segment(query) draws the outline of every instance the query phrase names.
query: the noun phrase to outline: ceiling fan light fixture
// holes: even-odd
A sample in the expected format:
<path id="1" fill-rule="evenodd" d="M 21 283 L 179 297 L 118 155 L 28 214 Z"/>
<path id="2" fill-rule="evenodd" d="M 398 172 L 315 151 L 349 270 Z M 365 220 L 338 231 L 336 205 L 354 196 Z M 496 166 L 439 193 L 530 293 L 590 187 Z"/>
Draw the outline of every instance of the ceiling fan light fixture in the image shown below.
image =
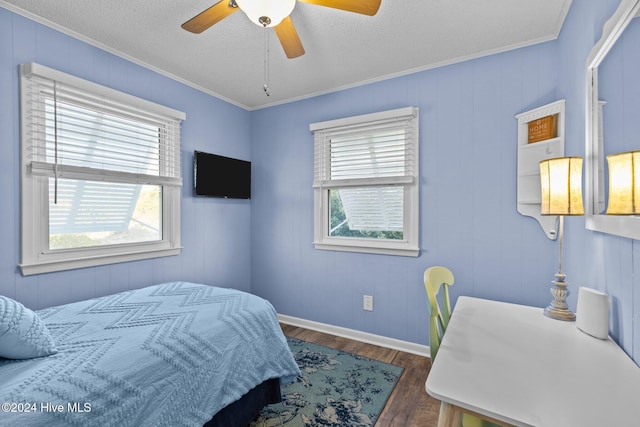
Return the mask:
<path id="1" fill-rule="evenodd" d="M 283 19 L 290 15 L 296 5 L 296 0 L 235 0 L 240 9 L 244 12 L 253 23 L 262 27 L 272 27 L 281 23 Z"/>

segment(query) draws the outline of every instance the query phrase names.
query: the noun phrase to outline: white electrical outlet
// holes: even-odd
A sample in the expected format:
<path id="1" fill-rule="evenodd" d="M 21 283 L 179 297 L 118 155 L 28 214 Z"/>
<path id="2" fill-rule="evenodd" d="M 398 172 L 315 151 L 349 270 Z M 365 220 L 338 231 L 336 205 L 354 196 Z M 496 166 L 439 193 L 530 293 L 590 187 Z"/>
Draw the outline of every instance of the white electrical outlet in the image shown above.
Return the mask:
<path id="1" fill-rule="evenodd" d="M 373 311 L 373 296 L 368 295 L 364 295 L 363 298 L 363 309 L 367 311 Z"/>

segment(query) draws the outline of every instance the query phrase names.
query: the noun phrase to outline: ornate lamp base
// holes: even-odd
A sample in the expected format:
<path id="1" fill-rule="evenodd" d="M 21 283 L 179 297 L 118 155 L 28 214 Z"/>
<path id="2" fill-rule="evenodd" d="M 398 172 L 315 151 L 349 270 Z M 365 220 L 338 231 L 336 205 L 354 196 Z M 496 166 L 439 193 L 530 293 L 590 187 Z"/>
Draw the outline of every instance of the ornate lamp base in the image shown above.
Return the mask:
<path id="1" fill-rule="evenodd" d="M 567 288 L 567 284 L 564 280 L 565 276 L 561 273 L 556 274 L 556 280 L 551 282 L 556 286 L 549 288 L 554 299 L 544 311 L 544 315 L 554 319 L 566 321 L 575 321 L 576 317 L 574 313 L 569 310 L 565 300 L 569 292 Z"/>

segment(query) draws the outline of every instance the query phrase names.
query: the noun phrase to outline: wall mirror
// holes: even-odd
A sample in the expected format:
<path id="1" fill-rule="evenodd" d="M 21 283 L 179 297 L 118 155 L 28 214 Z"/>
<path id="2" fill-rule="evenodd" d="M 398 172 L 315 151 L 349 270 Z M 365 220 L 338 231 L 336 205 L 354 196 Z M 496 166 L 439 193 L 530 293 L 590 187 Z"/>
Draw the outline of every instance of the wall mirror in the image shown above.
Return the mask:
<path id="1" fill-rule="evenodd" d="M 640 0 L 621 0 L 620 4 L 610 19 L 605 23 L 601 37 L 590 53 L 587 62 L 587 89 L 585 165 L 585 205 L 586 227 L 592 230 L 640 240 L 640 216 L 626 215 L 605 215 L 608 186 L 606 155 L 640 149 L 640 67 L 640 21 L 637 17 L 640 9 Z"/>

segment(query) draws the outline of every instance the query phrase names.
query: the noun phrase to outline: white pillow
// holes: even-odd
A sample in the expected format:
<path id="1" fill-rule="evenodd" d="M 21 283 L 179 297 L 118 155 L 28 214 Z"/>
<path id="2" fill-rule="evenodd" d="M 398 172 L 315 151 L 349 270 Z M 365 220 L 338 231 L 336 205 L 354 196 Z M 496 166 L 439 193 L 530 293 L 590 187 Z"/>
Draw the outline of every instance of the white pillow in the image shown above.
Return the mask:
<path id="1" fill-rule="evenodd" d="M 0 296 L 0 357 L 12 359 L 26 359 L 47 356 L 55 354 L 57 350 L 50 334 L 43 321 L 37 314 L 20 303 L 4 296 Z"/>

